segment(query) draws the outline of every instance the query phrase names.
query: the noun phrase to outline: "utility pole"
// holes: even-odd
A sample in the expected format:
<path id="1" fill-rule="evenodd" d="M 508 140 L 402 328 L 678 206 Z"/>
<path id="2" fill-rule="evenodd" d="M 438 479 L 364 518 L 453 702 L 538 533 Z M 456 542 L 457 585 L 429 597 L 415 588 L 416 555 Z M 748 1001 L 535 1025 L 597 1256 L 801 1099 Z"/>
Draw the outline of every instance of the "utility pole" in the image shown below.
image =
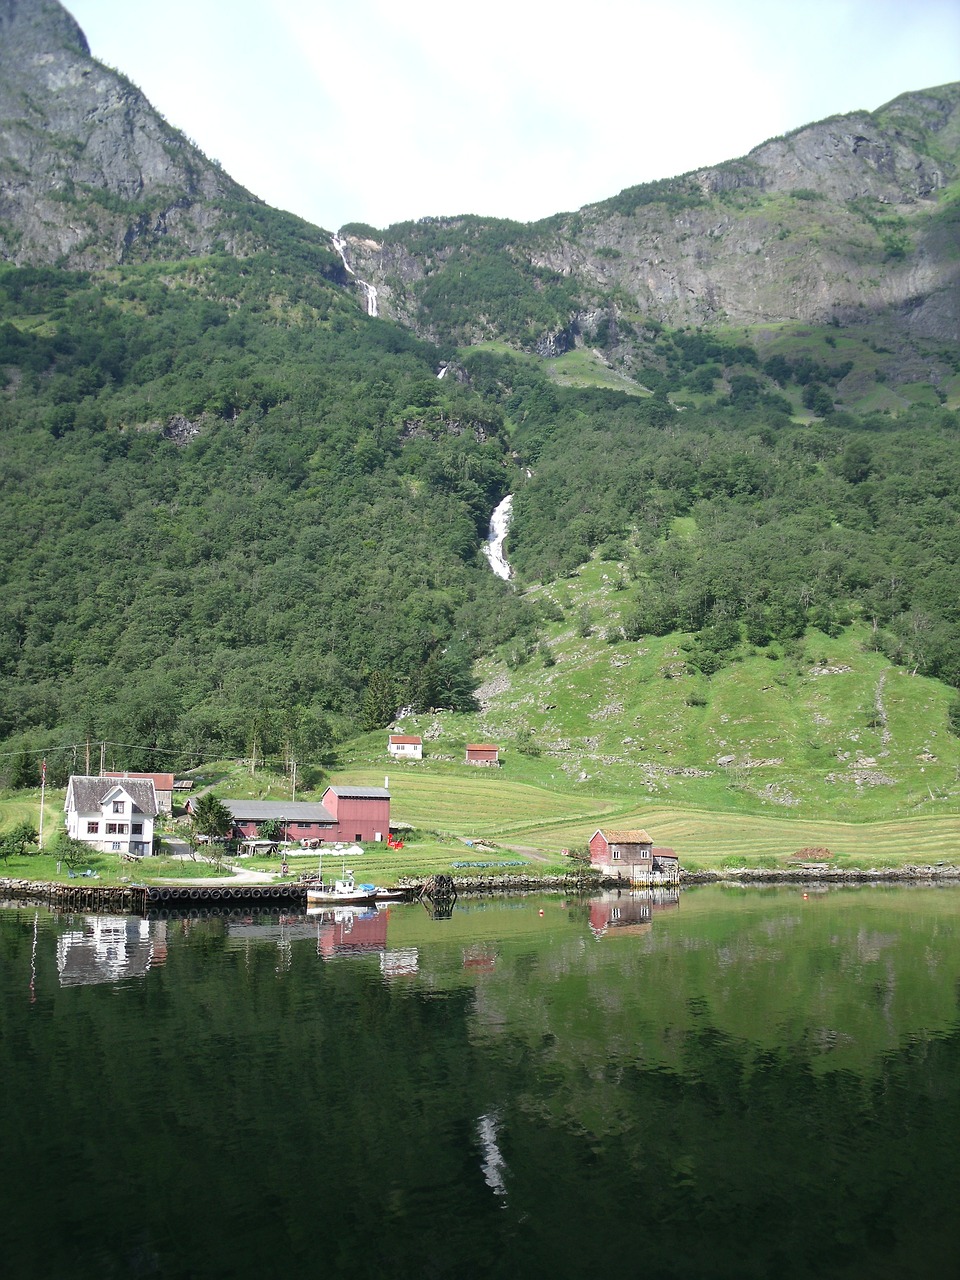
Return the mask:
<path id="1" fill-rule="evenodd" d="M 90 749 L 91 745 L 89 735 L 87 735 L 86 740 L 85 763 L 85 776 L 90 776 Z"/>
<path id="2" fill-rule="evenodd" d="M 296 760 L 292 760 L 291 764 L 292 766 L 292 801 L 295 802 L 296 798 L 296 785 L 297 765 Z"/>
<path id="3" fill-rule="evenodd" d="M 105 749 L 106 743 L 102 739 L 101 743 L 100 758 L 100 775 L 102 776 L 105 770 Z"/>

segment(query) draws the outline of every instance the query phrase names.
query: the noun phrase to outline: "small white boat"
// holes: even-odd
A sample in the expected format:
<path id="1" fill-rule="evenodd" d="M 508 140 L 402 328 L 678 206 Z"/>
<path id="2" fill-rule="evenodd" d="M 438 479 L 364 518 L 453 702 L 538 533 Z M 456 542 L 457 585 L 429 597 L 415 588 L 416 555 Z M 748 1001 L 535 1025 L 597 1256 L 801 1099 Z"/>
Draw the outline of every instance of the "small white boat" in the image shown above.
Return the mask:
<path id="1" fill-rule="evenodd" d="M 336 880 L 332 885 L 326 884 L 321 880 L 307 885 L 307 907 L 328 904 L 351 904 L 373 902 L 377 895 L 377 887 L 369 884 L 356 885 L 353 870 L 344 870 L 342 878 Z"/>

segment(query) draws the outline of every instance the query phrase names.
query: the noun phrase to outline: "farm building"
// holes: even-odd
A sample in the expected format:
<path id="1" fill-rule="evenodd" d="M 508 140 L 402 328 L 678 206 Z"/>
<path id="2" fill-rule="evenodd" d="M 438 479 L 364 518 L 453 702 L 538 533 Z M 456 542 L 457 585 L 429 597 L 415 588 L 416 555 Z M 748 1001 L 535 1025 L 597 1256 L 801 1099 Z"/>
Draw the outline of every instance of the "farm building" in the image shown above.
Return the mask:
<path id="1" fill-rule="evenodd" d="M 677 883 L 679 879 L 679 860 L 673 849 L 653 846 L 652 838 L 644 829 L 628 831 L 596 831 L 589 841 L 591 865 L 598 868 L 605 876 L 615 876 L 636 884 L 652 884 Z"/>
<path id="2" fill-rule="evenodd" d="M 329 786 L 319 802 L 270 801 L 227 799 L 223 800 L 233 819 L 232 838 L 249 841 L 260 839 L 264 824 L 280 823 L 279 839 L 294 842 L 309 843 L 368 842 L 385 841 L 389 833 L 389 791 L 383 788 Z M 194 801 L 187 800 L 187 812 L 192 812 Z"/>
<path id="3" fill-rule="evenodd" d="M 501 763 L 499 759 L 499 747 L 493 744 L 468 744 L 466 747 L 465 764 L 490 767 L 499 767 Z"/>
<path id="4" fill-rule="evenodd" d="M 332 814 L 338 830 L 335 840 L 347 842 L 375 842 L 386 841 L 389 831 L 390 792 L 386 788 L 345 786 L 328 786 L 322 797 L 322 802 Z"/>
<path id="5" fill-rule="evenodd" d="M 172 796 L 174 788 L 174 775 L 166 773 L 124 772 L 104 771 L 99 775 L 103 778 L 116 779 L 129 779 L 152 780 L 154 787 L 159 811 L 172 814 Z"/>
<path id="6" fill-rule="evenodd" d="M 393 758 L 422 760 L 423 751 L 422 740 L 420 736 L 397 734 L 391 734 L 388 738 L 388 752 Z"/>

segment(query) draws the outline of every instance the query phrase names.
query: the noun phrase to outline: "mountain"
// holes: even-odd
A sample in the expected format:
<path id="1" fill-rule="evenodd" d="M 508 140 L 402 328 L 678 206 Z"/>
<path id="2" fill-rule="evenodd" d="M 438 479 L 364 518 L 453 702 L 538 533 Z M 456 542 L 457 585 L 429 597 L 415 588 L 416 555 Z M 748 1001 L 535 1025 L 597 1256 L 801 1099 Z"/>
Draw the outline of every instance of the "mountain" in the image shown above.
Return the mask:
<path id="1" fill-rule="evenodd" d="M 960 679 L 960 457 L 956 403 L 960 355 L 950 335 L 956 291 L 956 87 L 905 97 L 876 114 L 813 126 L 724 167 L 630 191 L 603 204 L 527 226 L 472 217 L 428 220 L 382 232 L 355 224 L 339 238 L 261 203 L 167 125 L 125 78 L 96 64 L 77 25 L 54 0 L 0 0 L 0 756 L 9 763 L 44 749 L 54 777 L 72 770 L 74 745 L 89 737 L 124 743 L 120 767 L 264 753 L 320 763 L 339 739 L 388 724 L 402 708 L 469 713 L 479 659 L 510 671 L 539 662 L 590 703 L 604 692 L 575 641 L 594 635 L 643 680 L 684 683 L 677 716 L 741 720 L 730 675 L 743 663 L 758 698 L 823 637 L 942 683 L 923 715 L 942 719 Z M 481 552 L 492 508 L 515 495 L 508 547 L 514 583 L 493 577 Z M 610 691 L 604 731 L 627 738 L 651 705 Z M 849 702 L 815 709 L 851 739 L 882 712 Z M 610 588 L 564 603 L 550 585 L 599 574 Z M 529 733 L 566 734 L 565 719 L 530 718 Z M 908 703 L 920 682 L 896 682 Z M 365 303 L 376 286 L 381 316 Z"/>
<path id="2" fill-rule="evenodd" d="M 773 326 L 879 324 L 904 340 L 960 341 L 960 84 L 900 96 L 875 112 L 862 111 L 812 124 L 760 145 L 743 158 L 669 179 L 629 188 L 609 200 L 530 225 L 471 217 L 425 219 L 380 230 L 368 227 L 346 227 L 350 265 L 379 290 L 381 313 L 392 316 L 426 336 L 466 344 L 495 338 L 549 356 L 579 345 L 600 347 L 609 361 L 640 377 L 649 360 L 649 326 L 737 328 L 759 341 Z"/>
<path id="3" fill-rule="evenodd" d="M 57 0 L 0 0 L 0 260 L 19 265 L 56 265 L 76 269 L 101 269 L 117 263 L 180 258 L 220 249 L 240 257 L 295 239 L 309 248 L 318 268 L 332 279 L 344 281 L 342 263 L 330 248 L 329 236 L 294 217 L 270 209 L 234 181 L 158 113 L 128 79 L 92 59 L 84 33 Z"/>

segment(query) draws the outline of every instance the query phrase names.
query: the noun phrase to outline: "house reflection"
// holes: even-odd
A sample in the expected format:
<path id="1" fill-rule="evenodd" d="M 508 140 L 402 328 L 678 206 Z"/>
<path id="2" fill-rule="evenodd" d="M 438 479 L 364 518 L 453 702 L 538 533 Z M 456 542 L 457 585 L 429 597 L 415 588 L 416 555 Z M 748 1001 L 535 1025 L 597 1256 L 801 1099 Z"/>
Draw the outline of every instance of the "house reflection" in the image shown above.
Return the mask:
<path id="1" fill-rule="evenodd" d="M 167 952 L 167 927 L 164 921 L 149 921 L 135 916 L 87 916 L 81 928 L 62 933 L 57 940 L 57 966 L 61 987 L 115 982 L 144 976 L 148 968 L 165 963 Z"/>
<path id="2" fill-rule="evenodd" d="M 387 949 L 389 909 L 353 905 L 333 906 L 308 907 L 305 913 L 285 913 L 268 920 L 252 917 L 228 920 L 227 931 L 229 942 L 235 945 L 273 943 L 285 957 L 285 968 L 289 964 L 291 944 L 308 940 L 314 944 L 317 954 L 325 960 L 352 955 L 379 954 L 381 973 L 387 980 L 407 976 L 419 972 L 419 954 L 416 948 Z"/>
<path id="3" fill-rule="evenodd" d="M 589 926 L 592 933 L 598 940 L 614 933 L 619 936 L 644 934 L 650 932 L 655 914 L 679 909 L 680 892 L 675 889 L 656 889 L 643 891 L 619 891 L 606 894 L 590 901 L 588 909 Z"/>

